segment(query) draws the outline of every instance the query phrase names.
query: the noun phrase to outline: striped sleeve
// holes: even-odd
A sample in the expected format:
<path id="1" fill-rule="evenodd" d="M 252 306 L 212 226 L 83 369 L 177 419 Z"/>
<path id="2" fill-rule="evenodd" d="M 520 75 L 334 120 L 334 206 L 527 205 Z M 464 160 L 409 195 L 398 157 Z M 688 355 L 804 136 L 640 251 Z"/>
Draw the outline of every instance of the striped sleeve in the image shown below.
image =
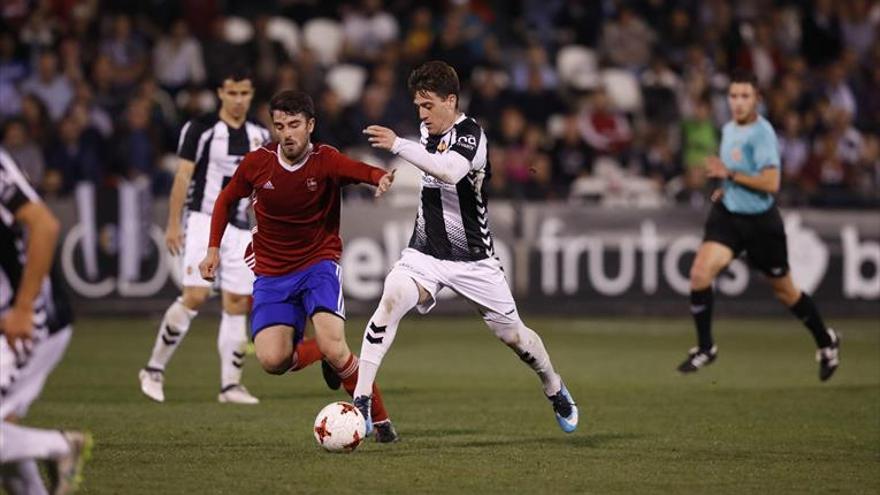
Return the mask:
<path id="1" fill-rule="evenodd" d="M 30 202 L 40 202 L 39 196 L 29 183 L 20 169 L 8 153 L 0 149 L 0 203 L 6 209 L 13 214 L 17 212 L 19 208 Z"/>
<path id="2" fill-rule="evenodd" d="M 181 130 L 178 146 L 178 156 L 183 159 L 195 162 L 198 149 L 198 145 L 202 134 L 206 129 L 205 125 L 194 119 L 187 122 Z"/>

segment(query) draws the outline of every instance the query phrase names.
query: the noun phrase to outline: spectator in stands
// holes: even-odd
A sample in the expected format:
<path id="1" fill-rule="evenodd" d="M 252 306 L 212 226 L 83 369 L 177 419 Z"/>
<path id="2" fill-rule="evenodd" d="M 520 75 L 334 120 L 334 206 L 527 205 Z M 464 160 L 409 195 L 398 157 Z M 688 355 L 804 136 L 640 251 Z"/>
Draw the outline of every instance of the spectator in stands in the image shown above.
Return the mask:
<path id="1" fill-rule="evenodd" d="M 576 114 L 570 114 L 565 117 L 561 136 L 554 140 L 550 153 L 552 165 L 552 186 L 556 197 L 563 198 L 568 197 L 571 184 L 578 178 L 590 175 L 592 170 L 593 152 L 582 138 L 578 125 L 578 119 Z"/>
<path id="2" fill-rule="evenodd" d="M 439 37 L 436 38 L 429 52 L 429 59 L 443 60 L 454 68 L 459 77 L 460 81 L 469 81 L 476 60 L 468 44 L 469 40 L 465 36 L 463 24 L 463 19 L 461 15 L 447 15 Z"/>
<path id="3" fill-rule="evenodd" d="M 501 115 L 504 108 L 511 103 L 511 98 L 506 89 L 508 77 L 503 71 L 494 69 L 481 69 L 474 72 L 473 81 L 474 92 L 468 107 L 468 114 L 472 117 L 478 119 L 485 132 L 489 135 L 490 139 L 494 139 L 499 136 Z"/>
<path id="4" fill-rule="evenodd" d="M 225 36 L 225 26 L 226 18 L 218 15 L 213 21 L 210 36 L 202 42 L 204 63 L 207 73 L 207 79 L 212 84 L 222 78 L 228 67 L 249 66 L 247 50 L 244 45 L 236 45 L 227 40 Z"/>
<path id="5" fill-rule="evenodd" d="M 804 202 L 803 193 L 800 187 L 800 177 L 810 157 L 810 143 L 803 131 L 802 118 L 798 112 L 791 110 L 785 114 L 781 131 L 778 137 L 780 156 L 782 163 L 782 173 L 781 192 L 786 201 L 798 204 Z"/>
<path id="6" fill-rule="evenodd" d="M 514 64 L 511 71 L 512 77 L 512 91 L 524 92 L 536 89 L 540 91 L 548 90 L 555 90 L 558 84 L 558 78 L 554 67 L 549 64 L 546 50 L 540 44 L 532 43 L 526 49 L 524 59 Z"/>
<path id="7" fill-rule="evenodd" d="M 857 111 L 855 95 L 850 86 L 847 80 L 847 74 L 845 65 L 841 61 L 828 65 L 826 81 L 824 92 L 833 108 L 838 109 L 847 113 L 852 116 L 857 116 Z"/>
<path id="8" fill-rule="evenodd" d="M 801 29 L 802 33 L 802 51 L 811 67 L 820 67 L 838 59 L 843 47 L 843 38 L 839 16 L 835 9 L 833 0 L 814 0 L 812 9 L 806 9 L 803 16 Z"/>
<path id="9" fill-rule="evenodd" d="M 604 88 L 600 88 L 591 95 L 587 104 L 581 112 L 579 118 L 579 126 L 584 140 L 599 154 L 606 155 L 616 158 L 619 163 L 626 163 L 633 136 L 629 123 L 625 115 L 611 108 L 610 102 Z"/>
<path id="10" fill-rule="evenodd" d="M 434 32 L 432 24 L 433 20 L 431 10 L 426 6 L 420 6 L 413 11 L 410 17 L 409 28 L 402 41 L 402 54 L 403 60 L 410 64 L 415 65 L 419 62 L 426 59 L 428 51 L 431 47 L 434 41 Z"/>
<path id="11" fill-rule="evenodd" d="M 183 87 L 189 84 L 201 85 L 205 83 L 207 76 L 203 58 L 201 44 L 197 39 L 190 35 L 188 25 L 181 19 L 177 19 L 172 22 L 167 31 L 160 37 L 153 50 L 153 69 L 156 79 L 162 87 L 173 96 Z"/>
<path id="12" fill-rule="evenodd" d="M 81 181 L 87 181 L 100 185 L 102 178 L 103 164 L 101 146 L 95 135 L 87 133 L 75 115 L 71 114 L 62 119 L 58 126 L 59 130 L 56 142 L 48 149 L 48 168 L 46 186 L 46 190 L 48 194 L 66 195 L 72 192 L 76 184 Z"/>
<path id="13" fill-rule="evenodd" d="M 22 97 L 21 112 L 21 117 L 25 124 L 27 134 L 31 140 L 35 142 L 38 146 L 42 147 L 48 144 L 52 130 L 52 123 L 46 107 L 40 99 L 31 94 L 27 94 Z"/>
<path id="14" fill-rule="evenodd" d="M 864 60 L 869 54 L 871 49 L 877 41 L 877 33 L 880 26 L 880 4 L 866 0 L 852 0 L 841 4 L 842 15 L 841 30 L 844 46 L 856 53 L 859 59 Z"/>
<path id="15" fill-rule="evenodd" d="M 752 25 L 748 25 L 749 29 L 744 29 L 745 37 L 736 56 L 736 62 L 737 66 L 753 72 L 757 78 L 760 88 L 765 89 L 769 88 L 774 81 L 781 65 L 781 55 L 773 44 L 772 27 L 765 21 L 760 21 Z"/>
<path id="16" fill-rule="evenodd" d="M 685 169 L 689 175 L 703 176 L 705 171 L 705 162 L 708 157 L 716 154 L 719 146 L 718 133 L 712 120 L 710 104 L 707 95 L 698 100 L 691 115 L 683 119 L 681 132 L 682 138 L 682 159 Z M 702 189 L 702 183 L 698 186 Z"/>
<path id="17" fill-rule="evenodd" d="M 85 79 L 86 75 L 86 66 L 81 42 L 77 39 L 68 35 L 62 39 L 58 48 L 58 52 L 60 57 L 61 71 L 72 84 L 77 84 Z"/>
<path id="18" fill-rule="evenodd" d="M 132 24 L 132 20 L 127 14 L 119 14 L 113 19 L 110 36 L 102 41 L 99 49 L 101 55 L 107 56 L 111 68 L 110 77 L 112 86 L 126 94 L 133 90 L 137 82 L 149 67 L 149 59 L 147 49 L 139 35 L 135 33 Z"/>
<path id="19" fill-rule="evenodd" d="M 359 8 L 348 8 L 343 15 L 343 30 L 345 41 L 344 51 L 346 59 L 368 65 L 377 61 L 388 44 L 397 40 L 399 32 L 399 27 L 396 19 L 382 8 L 382 0 L 361 0 Z"/>
<path id="20" fill-rule="evenodd" d="M 542 126 L 546 126 L 547 119 L 552 115 L 556 113 L 560 113 L 564 111 L 563 105 L 555 91 L 546 88 L 544 79 L 539 67 L 531 67 L 527 74 L 528 79 L 525 90 L 513 93 L 512 98 L 521 109 L 528 122 Z"/>
<path id="21" fill-rule="evenodd" d="M 53 122 L 57 122 L 64 114 L 73 97 L 73 86 L 66 76 L 58 71 L 58 57 L 54 51 L 46 49 L 41 51 L 38 55 L 36 73 L 26 80 L 22 85 L 22 92 L 34 95 L 39 98 L 46 107 Z"/>
<path id="22" fill-rule="evenodd" d="M 314 134 L 314 141 L 329 144 L 341 150 L 345 150 L 350 147 L 359 144 L 362 139 L 360 131 L 348 117 L 346 108 L 342 103 L 338 95 L 332 89 L 328 88 L 322 92 L 318 101 L 317 115 Z"/>
<path id="23" fill-rule="evenodd" d="M 646 118 L 653 123 L 668 123 L 678 121 L 680 104 L 678 100 L 679 94 L 682 90 L 682 82 L 678 75 L 672 70 L 664 56 L 658 54 L 653 57 L 649 66 L 639 77 L 644 103 L 644 110 Z"/>
<path id="24" fill-rule="evenodd" d="M 3 128 L 2 146 L 16 162 L 34 185 L 42 184 L 46 166 L 44 156 L 40 146 L 30 138 L 25 121 L 19 118 L 15 118 L 8 121 Z"/>
<path id="25" fill-rule="evenodd" d="M 16 115 L 21 112 L 21 94 L 17 86 L 28 76 L 28 66 L 24 59 L 21 55 L 17 41 L 11 32 L 3 31 L 0 35 L 0 118 Z"/>
<path id="26" fill-rule="evenodd" d="M 116 139 L 115 165 L 120 176 L 133 180 L 141 176 L 152 181 L 154 185 L 160 189 L 171 184 L 161 177 L 157 168 L 157 157 L 155 141 L 155 130 L 151 127 L 150 110 L 150 103 L 143 99 L 134 99 L 128 104 L 125 114 L 125 121 Z"/>
<path id="27" fill-rule="evenodd" d="M 629 5 L 623 5 L 619 10 L 617 17 L 614 21 L 606 23 L 603 28 L 601 42 L 601 51 L 604 57 L 611 61 L 614 65 L 633 70 L 638 70 L 648 65 L 656 35 Z"/>
<path id="28" fill-rule="evenodd" d="M 267 93 L 275 80 L 275 76 L 280 67 L 293 67 L 290 63 L 288 55 L 281 43 L 269 37 L 268 27 L 270 18 L 266 15 L 258 15 L 253 22 L 254 34 L 252 40 L 246 44 L 246 48 L 248 55 L 248 63 L 253 69 L 257 91 L 263 93 Z"/>

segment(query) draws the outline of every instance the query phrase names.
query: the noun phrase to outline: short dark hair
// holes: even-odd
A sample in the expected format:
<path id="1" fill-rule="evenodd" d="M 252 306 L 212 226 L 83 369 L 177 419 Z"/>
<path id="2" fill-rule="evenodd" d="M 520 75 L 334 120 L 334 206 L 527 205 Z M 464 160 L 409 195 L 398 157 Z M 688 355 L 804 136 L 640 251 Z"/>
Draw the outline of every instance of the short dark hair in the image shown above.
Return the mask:
<path id="1" fill-rule="evenodd" d="M 314 103 L 311 97 L 305 92 L 297 90 L 282 90 L 274 95 L 269 102 L 269 107 L 270 117 L 277 110 L 291 115 L 295 115 L 301 113 L 305 114 L 307 118 L 314 118 L 315 114 L 315 110 Z"/>
<path id="2" fill-rule="evenodd" d="M 408 81 L 408 89 L 412 95 L 428 92 L 432 92 L 444 99 L 453 93 L 458 100 L 460 88 L 459 79 L 456 72 L 453 67 L 442 61 L 429 61 L 414 69 L 410 75 Z"/>
<path id="3" fill-rule="evenodd" d="M 222 72 L 220 72 L 215 83 L 216 87 L 219 88 L 223 86 L 226 80 L 230 80 L 234 82 L 249 80 L 253 81 L 253 77 L 249 68 L 242 66 L 237 67 L 231 67 L 226 69 Z"/>
<path id="4" fill-rule="evenodd" d="M 736 69 L 732 74 L 730 80 L 730 84 L 741 83 L 749 84 L 753 86 L 754 90 L 757 92 L 759 91 L 758 81 L 757 77 L 754 72 L 748 70 L 742 69 Z"/>

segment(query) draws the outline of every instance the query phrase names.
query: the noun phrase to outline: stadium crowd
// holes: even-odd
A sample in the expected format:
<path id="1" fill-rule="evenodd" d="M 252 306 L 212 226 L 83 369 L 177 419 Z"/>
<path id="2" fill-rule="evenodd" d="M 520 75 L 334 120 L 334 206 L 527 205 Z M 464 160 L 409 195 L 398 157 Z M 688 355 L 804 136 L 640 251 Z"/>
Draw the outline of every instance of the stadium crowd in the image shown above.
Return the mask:
<path id="1" fill-rule="evenodd" d="M 107 186 L 123 179 L 149 180 L 154 195 L 167 195 L 173 175 L 178 134 L 186 119 L 215 107 L 216 79 L 232 64 L 250 68 L 257 89 L 252 114 L 267 123 L 267 100 L 279 88 L 301 88 L 313 95 L 318 109 L 316 138 L 370 162 L 391 165 L 392 156 L 373 153 L 360 131 L 371 122 L 391 127 L 404 135 L 418 134 L 418 124 L 404 76 L 424 60 L 441 59 L 456 67 L 462 83 L 462 108 L 481 123 L 489 134 L 492 196 L 532 200 L 559 199 L 645 206 L 680 203 L 702 206 L 710 186 L 703 175 L 704 157 L 717 153 L 720 126 L 729 118 L 725 105 L 727 77 L 735 68 L 748 68 L 756 73 L 764 96 L 762 111 L 777 129 L 783 164 L 782 204 L 839 207 L 876 207 L 880 200 L 880 4 L 866 0 L 738 0 L 631 0 L 457 0 L 427 3 L 407 0 L 329 2 L 318 0 L 245 1 L 241 0 L 10 0 L 0 10 L 0 114 L 3 145 L 47 196 L 69 194 L 80 180 Z"/>

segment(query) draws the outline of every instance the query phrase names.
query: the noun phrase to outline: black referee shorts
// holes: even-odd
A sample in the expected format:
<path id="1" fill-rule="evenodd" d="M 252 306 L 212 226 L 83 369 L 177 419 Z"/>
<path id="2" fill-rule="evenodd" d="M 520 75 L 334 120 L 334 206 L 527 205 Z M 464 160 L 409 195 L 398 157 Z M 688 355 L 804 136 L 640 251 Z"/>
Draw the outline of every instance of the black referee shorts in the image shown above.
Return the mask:
<path id="1" fill-rule="evenodd" d="M 745 252 L 750 265 L 772 278 L 782 277 L 788 273 L 787 244 L 783 221 L 780 212 L 775 205 L 765 212 L 757 214 L 740 214 L 731 212 L 719 201 L 714 204 L 706 221 L 704 241 L 718 242 L 730 248 L 736 257 Z"/>

